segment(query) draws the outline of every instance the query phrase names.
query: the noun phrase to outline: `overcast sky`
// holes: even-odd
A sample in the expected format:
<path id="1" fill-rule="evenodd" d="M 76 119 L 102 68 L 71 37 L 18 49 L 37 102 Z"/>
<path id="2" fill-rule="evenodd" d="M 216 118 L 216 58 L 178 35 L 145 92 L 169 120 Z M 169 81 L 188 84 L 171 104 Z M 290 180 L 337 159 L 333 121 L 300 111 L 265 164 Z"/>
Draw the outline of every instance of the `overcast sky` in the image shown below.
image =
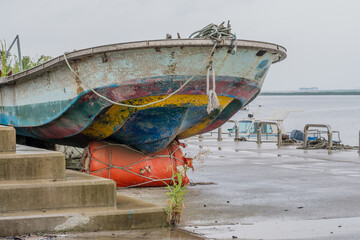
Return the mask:
<path id="1" fill-rule="evenodd" d="M 288 59 L 272 66 L 263 86 L 264 91 L 283 90 L 295 90 L 301 87 L 319 87 L 319 89 L 339 89 L 360 88 L 358 59 L 360 51 L 360 1 L 352 0 L 215 0 L 82 0 L 0 0 L 1 25 L 0 38 L 9 44 L 18 33 L 21 41 L 22 54 L 34 57 L 42 54 L 56 57 L 67 51 L 107 44 L 131 41 L 161 39 L 169 32 L 175 37 L 178 31 L 183 38 L 210 23 L 218 23 L 230 19 L 234 31 L 239 39 L 258 40 L 280 44 L 288 49 Z"/>

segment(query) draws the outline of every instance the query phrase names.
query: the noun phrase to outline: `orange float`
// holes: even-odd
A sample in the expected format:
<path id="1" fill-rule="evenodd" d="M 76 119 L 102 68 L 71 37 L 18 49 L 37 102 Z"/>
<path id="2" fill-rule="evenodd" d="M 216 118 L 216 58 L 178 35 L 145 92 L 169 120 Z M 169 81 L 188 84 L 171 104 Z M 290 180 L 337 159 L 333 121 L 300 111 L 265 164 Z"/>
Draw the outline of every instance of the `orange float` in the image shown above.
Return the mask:
<path id="1" fill-rule="evenodd" d="M 183 174 L 183 184 L 186 185 L 189 181 L 186 175 L 187 166 L 192 168 L 191 158 L 185 158 L 180 147 L 185 145 L 174 140 L 170 145 L 162 150 L 151 155 L 146 155 L 141 152 L 132 149 L 124 145 L 108 143 L 106 142 L 91 142 L 87 147 L 83 162 L 84 162 L 84 171 L 92 175 L 111 179 L 115 181 L 118 187 L 154 187 L 171 185 L 174 174 L 179 173 Z"/>

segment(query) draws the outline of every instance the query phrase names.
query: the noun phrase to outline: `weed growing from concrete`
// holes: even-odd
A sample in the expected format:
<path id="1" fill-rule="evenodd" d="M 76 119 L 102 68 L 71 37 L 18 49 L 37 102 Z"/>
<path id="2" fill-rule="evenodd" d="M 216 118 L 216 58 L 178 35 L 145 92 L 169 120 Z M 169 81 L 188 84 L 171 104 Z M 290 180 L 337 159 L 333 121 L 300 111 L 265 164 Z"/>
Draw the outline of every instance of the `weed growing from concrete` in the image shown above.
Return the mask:
<path id="1" fill-rule="evenodd" d="M 190 167 L 186 166 L 184 170 L 184 171 L 177 172 L 172 176 L 171 185 L 169 183 L 166 187 L 168 191 L 166 194 L 170 197 L 169 198 L 168 200 L 169 204 L 165 209 L 166 212 L 168 216 L 167 220 L 169 225 L 173 227 L 179 224 L 180 222 L 181 214 L 184 207 L 184 198 L 187 192 L 186 187 L 183 183 L 183 177 L 185 177 L 185 173 L 188 168 Z"/>
<path id="2" fill-rule="evenodd" d="M 181 214 L 183 210 L 184 206 L 184 198 L 187 193 L 186 186 L 184 183 L 184 178 L 188 169 L 190 168 L 194 169 L 190 163 L 189 165 L 185 165 L 185 167 L 173 174 L 170 184 L 165 185 L 168 191 L 166 194 L 169 196 L 168 205 L 165 209 L 168 216 L 167 220 L 169 225 L 173 227 L 179 224 L 181 219 Z M 208 150 L 200 150 L 198 154 L 192 158 L 192 163 L 195 159 L 200 163 L 204 163 L 205 158 L 212 152 Z"/>

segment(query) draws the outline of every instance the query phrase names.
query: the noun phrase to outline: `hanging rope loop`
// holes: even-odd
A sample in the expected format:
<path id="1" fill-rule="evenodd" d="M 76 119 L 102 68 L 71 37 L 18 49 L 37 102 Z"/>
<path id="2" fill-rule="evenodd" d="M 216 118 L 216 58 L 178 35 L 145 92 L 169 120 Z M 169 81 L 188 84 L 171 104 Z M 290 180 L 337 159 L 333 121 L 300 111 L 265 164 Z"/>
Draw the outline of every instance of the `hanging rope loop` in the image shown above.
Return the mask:
<path id="1" fill-rule="evenodd" d="M 120 103 L 114 101 L 99 93 L 91 87 L 86 84 L 80 77 L 77 72 L 74 71 L 72 67 L 71 67 L 66 55 L 66 53 L 64 53 L 64 59 L 67 65 L 70 70 L 79 80 L 80 84 L 81 84 L 91 90 L 94 94 L 107 101 L 115 105 L 126 107 L 139 108 L 141 108 L 156 104 L 166 100 L 172 96 L 177 93 L 185 87 L 189 82 L 193 80 L 196 75 L 191 76 L 189 79 L 176 90 L 168 95 L 166 97 L 156 101 L 151 102 L 147 104 L 141 105 L 132 105 Z"/>
<path id="2" fill-rule="evenodd" d="M 237 52 L 237 46 L 238 42 L 236 38 L 236 34 L 234 34 L 234 36 L 231 41 L 231 44 L 229 48 L 228 52 L 233 55 Z M 235 41 L 235 45 L 234 43 Z"/>
<path id="3" fill-rule="evenodd" d="M 211 66 L 210 66 L 207 71 L 207 82 L 206 91 L 208 99 L 207 112 L 209 114 L 215 109 L 219 108 L 220 105 L 219 102 L 216 92 L 216 84 L 215 71 L 213 67 Z M 212 71 L 212 88 L 210 91 L 210 71 Z"/>

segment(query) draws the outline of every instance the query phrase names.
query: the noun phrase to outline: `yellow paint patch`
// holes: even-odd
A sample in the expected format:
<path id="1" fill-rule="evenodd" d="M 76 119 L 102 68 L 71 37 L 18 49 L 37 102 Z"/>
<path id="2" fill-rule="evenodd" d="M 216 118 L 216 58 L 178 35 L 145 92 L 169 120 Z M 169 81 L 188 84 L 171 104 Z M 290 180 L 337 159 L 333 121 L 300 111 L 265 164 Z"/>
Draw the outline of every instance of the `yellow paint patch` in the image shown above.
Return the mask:
<path id="1" fill-rule="evenodd" d="M 145 109 L 159 107 L 187 107 L 206 106 L 208 102 L 207 96 L 203 95 L 174 95 L 167 99 L 158 103 L 153 104 L 149 106 L 138 108 L 126 107 L 117 105 L 113 105 L 102 117 L 96 118 L 92 124 L 88 128 L 83 131 L 83 134 L 91 138 L 99 140 L 109 137 L 111 135 L 124 124 L 127 118 L 132 114 L 138 111 Z M 142 105 L 156 101 L 164 98 L 168 96 L 152 96 L 148 97 L 128 100 L 121 103 L 132 105 Z M 210 118 L 211 114 L 197 125 L 191 128 L 193 130 L 184 132 L 184 134 L 188 135 L 194 132 L 200 131 L 210 124 L 214 117 Z M 219 96 L 220 112 L 233 100 L 229 97 Z"/>
<path id="2" fill-rule="evenodd" d="M 210 124 L 211 124 L 214 119 L 218 116 L 219 112 L 218 110 L 213 112 L 212 113 L 202 120 L 197 124 L 191 128 L 178 135 L 179 140 L 180 139 L 184 139 L 198 134 L 203 130 Z"/>

